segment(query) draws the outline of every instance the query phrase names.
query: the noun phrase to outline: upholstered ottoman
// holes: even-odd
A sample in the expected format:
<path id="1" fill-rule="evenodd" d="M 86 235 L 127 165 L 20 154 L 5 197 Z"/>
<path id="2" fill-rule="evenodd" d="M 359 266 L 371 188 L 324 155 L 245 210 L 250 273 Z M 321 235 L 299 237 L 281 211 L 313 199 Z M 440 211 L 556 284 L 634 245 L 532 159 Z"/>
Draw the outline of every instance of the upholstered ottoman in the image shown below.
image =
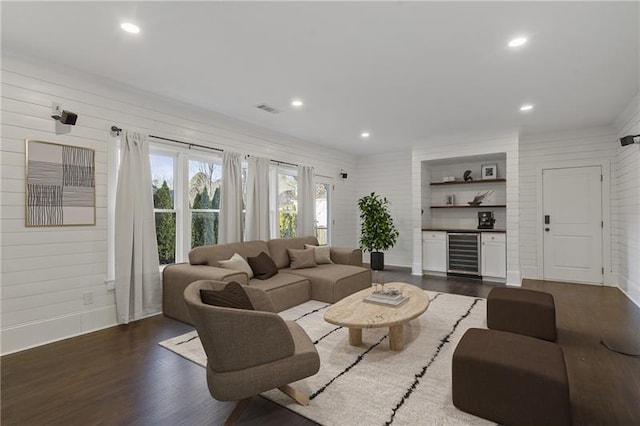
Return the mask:
<path id="1" fill-rule="evenodd" d="M 571 425 L 569 390 L 563 352 L 559 345 L 535 338 L 501 331 L 471 328 L 464 334 L 454 352 L 452 364 L 452 395 L 454 405 L 464 411 L 503 425 Z"/>
<path id="2" fill-rule="evenodd" d="M 556 340 L 555 306 L 553 296 L 548 293 L 532 290 L 512 288 L 493 288 L 490 292 L 487 299 L 487 328 L 520 334 L 552 341 Z"/>

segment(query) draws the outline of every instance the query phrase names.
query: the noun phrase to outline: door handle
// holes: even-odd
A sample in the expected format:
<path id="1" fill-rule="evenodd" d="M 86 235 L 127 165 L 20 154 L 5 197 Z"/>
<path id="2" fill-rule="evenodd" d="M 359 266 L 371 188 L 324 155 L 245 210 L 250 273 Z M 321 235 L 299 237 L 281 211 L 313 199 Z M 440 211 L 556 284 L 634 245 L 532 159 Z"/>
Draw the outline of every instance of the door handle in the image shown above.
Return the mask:
<path id="1" fill-rule="evenodd" d="M 545 215 L 544 218 L 544 223 L 546 224 L 550 224 L 550 215 Z"/>
<path id="2" fill-rule="evenodd" d="M 545 231 L 548 232 L 550 231 L 550 228 L 546 227 L 548 228 L 545 228 Z"/>

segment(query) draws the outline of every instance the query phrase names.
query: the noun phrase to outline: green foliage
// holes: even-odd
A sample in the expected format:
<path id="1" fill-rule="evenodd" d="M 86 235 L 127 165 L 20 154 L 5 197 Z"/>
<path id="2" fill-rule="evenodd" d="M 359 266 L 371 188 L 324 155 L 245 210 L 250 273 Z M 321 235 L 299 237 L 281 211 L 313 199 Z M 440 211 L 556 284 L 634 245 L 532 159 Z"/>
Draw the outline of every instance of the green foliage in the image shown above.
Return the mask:
<path id="1" fill-rule="evenodd" d="M 288 238 L 295 237 L 296 235 L 297 213 L 295 204 L 289 204 L 291 205 L 284 206 L 282 211 L 280 211 L 279 218 L 279 222 L 280 238 Z"/>
<path id="2" fill-rule="evenodd" d="M 175 248 L 176 222 L 175 213 L 168 213 L 157 212 L 155 214 L 156 234 L 158 247 L 158 251 L 160 264 L 167 264 L 175 262 Z M 166 181 L 164 181 L 162 186 L 158 189 L 154 195 L 154 207 L 157 209 L 173 209 L 173 204 L 170 191 Z"/>
<path id="3" fill-rule="evenodd" d="M 360 247 L 365 251 L 371 252 L 388 250 L 393 247 L 396 243 L 399 233 L 395 227 L 391 216 L 388 209 L 389 203 L 386 197 L 382 198 L 373 192 L 369 195 L 363 197 L 358 200 L 358 204 L 360 211 L 360 218 L 362 222 L 360 243 Z"/>
<path id="4" fill-rule="evenodd" d="M 191 226 L 192 236 L 191 246 L 194 247 L 205 245 L 212 245 L 217 243 L 218 217 L 218 213 L 212 212 L 192 212 Z M 193 202 L 192 209 L 212 209 L 212 201 L 209 196 L 206 186 L 204 186 L 202 191 L 196 194 Z M 219 189 L 217 188 L 213 195 L 218 194 L 218 203 L 219 201 Z"/>

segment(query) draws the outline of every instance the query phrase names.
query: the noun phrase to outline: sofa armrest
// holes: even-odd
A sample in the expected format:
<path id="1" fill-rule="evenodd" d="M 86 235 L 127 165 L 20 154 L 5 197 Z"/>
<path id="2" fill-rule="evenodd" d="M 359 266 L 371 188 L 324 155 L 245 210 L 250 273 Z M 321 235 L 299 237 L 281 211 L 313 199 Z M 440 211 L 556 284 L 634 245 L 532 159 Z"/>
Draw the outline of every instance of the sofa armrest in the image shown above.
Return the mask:
<path id="1" fill-rule="evenodd" d="M 343 264 L 362 267 L 362 250 L 358 248 L 353 248 L 331 247 L 330 250 L 330 257 L 333 262 L 339 264 Z"/>
<path id="2" fill-rule="evenodd" d="M 229 269 L 222 268 L 203 265 L 191 265 L 187 263 L 167 265 L 163 270 L 162 284 L 163 288 L 163 313 L 167 316 L 192 325 L 183 296 L 184 291 L 188 285 L 195 281 L 202 280 L 214 280 L 228 282 L 235 281 L 244 285 L 248 284 L 248 277 L 246 273 Z"/>

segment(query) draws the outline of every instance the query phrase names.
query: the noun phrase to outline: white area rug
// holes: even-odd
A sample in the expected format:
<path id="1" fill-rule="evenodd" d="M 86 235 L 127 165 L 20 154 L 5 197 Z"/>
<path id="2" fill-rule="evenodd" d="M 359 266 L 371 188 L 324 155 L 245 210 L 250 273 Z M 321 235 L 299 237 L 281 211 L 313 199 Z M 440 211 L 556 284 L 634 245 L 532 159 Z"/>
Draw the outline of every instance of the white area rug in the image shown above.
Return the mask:
<path id="1" fill-rule="evenodd" d="M 454 349 L 464 332 L 471 327 L 486 328 L 486 300 L 450 294 L 427 292 L 432 300 L 426 313 L 405 326 L 405 349 L 399 353 L 389 351 L 388 329 L 375 329 L 363 330 L 363 345 L 355 347 L 348 345 L 348 330 L 325 322 L 322 317 L 329 304 L 311 301 L 280 313 L 285 319 L 297 321 L 306 331 L 314 342 L 320 355 L 321 367 L 317 374 L 294 384 L 297 389 L 311 396 L 310 406 L 300 406 L 277 390 L 267 392 L 261 395 L 291 410 L 319 423 L 326 425 L 483 425 L 494 424 L 461 411 L 453 406 L 451 394 L 451 362 Z M 202 366 L 206 366 L 206 356 L 195 331 L 161 342 L 160 345 Z"/>

